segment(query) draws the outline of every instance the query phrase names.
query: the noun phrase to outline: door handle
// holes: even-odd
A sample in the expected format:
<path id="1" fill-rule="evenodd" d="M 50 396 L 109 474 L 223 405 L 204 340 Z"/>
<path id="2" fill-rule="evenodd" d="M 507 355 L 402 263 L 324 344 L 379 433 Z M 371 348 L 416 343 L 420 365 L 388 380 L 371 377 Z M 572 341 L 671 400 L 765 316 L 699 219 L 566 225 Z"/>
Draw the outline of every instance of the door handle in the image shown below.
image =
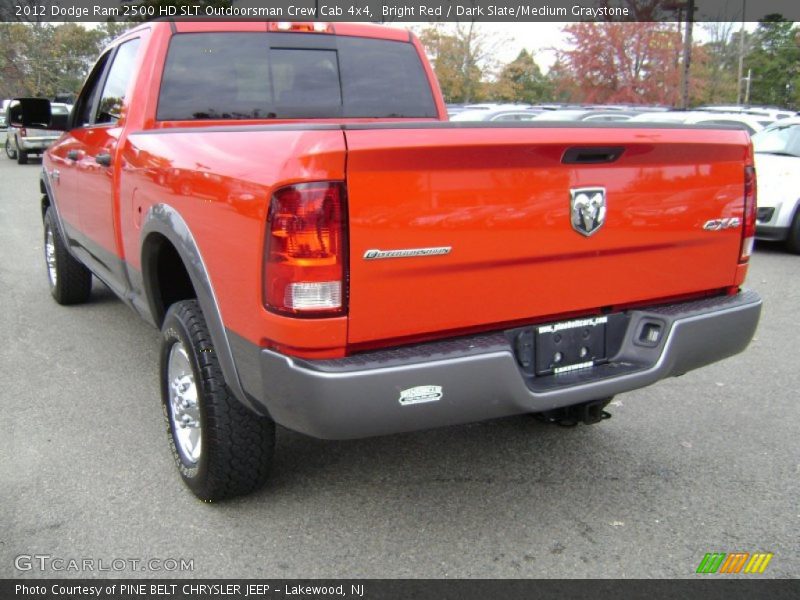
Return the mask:
<path id="1" fill-rule="evenodd" d="M 111 155 L 108 153 L 100 153 L 95 158 L 95 162 L 100 165 L 108 167 L 111 165 Z"/>
<path id="2" fill-rule="evenodd" d="M 71 150 L 66 154 L 67 159 L 74 161 L 80 160 L 81 156 L 81 152 L 78 150 Z"/>

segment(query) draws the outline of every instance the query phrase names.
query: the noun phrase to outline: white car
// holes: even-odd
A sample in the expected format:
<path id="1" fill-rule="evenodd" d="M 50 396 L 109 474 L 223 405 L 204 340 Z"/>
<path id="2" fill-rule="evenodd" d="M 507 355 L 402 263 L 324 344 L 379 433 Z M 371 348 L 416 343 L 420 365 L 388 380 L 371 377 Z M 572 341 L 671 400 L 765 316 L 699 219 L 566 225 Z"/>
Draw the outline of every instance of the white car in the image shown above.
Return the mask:
<path id="1" fill-rule="evenodd" d="M 784 241 L 791 252 L 800 254 L 800 118 L 788 118 L 780 120 L 752 137 L 755 154 L 755 163 L 758 180 L 756 238 L 764 240 Z"/>
<path id="2" fill-rule="evenodd" d="M 771 123 L 770 119 L 747 114 L 695 111 L 666 111 L 664 112 L 656 112 L 642 113 L 634 116 L 628 121 L 632 123 L 641 122 L 710 125 L 732 125 L 744 128 L 752 135 L 764 129 L 765 125 Z"/>
<path id="3" fill-rule="evenodd" d="M 723 106 L 702 106 L 697 109 L 708 112 L 718 112 L 746 114 L 755 116 L 768 118 L 770 122 L 778 120 L 797 116 L 796 112 L 788 110 L 783 110 L 775 108 L 761 107 L 753 107 L 734 105 L 729 105 Z"/>

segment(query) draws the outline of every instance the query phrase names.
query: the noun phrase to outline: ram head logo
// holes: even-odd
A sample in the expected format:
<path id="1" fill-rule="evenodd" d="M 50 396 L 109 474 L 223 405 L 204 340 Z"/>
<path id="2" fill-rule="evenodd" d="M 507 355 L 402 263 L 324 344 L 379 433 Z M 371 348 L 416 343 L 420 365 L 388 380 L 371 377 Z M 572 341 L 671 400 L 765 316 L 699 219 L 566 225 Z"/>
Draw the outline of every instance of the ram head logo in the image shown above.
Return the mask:
<path id="1" fill-rule="evenodd" d="M 604 188 L 577 188 L 570 190 L 571 198 L 571 222 L 573 229 L 585 236 L 589 236 L 595 233 L 605 223 L 606 209 L 606 192 Z"/>

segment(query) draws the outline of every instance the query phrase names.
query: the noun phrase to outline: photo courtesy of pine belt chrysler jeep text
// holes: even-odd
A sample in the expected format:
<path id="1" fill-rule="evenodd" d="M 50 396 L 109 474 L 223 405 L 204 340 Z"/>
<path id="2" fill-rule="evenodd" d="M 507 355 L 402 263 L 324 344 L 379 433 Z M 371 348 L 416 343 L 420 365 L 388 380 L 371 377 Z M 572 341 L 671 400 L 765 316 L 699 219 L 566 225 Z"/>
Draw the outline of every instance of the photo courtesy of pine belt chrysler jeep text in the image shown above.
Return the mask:
<path id="1" fill-rule="evenodd" d="M 762 307 L 758 294 L 742 288 L 754 239 L 756 186 L 750 139 L 743 130 L 720 127 L 570 122 L 447 122 L 445 104 L 419 41 L 405 30 L 365 24 L 200 21 L 143 23 L 120 37 L 100 56 L 77 99 L 64 134 L 45 153 L 41 180 L 45 257 L 52 297 L 62 305 L 88 301 L 93 274 L 161 332 L 160 384 L 170 446 L 183 480 L 200 499 L 213 500 L 253 491 L 267 480 L 277 424 L 318 438 L 343 439 L 403 432 L 527 413 L 555 422 L 597 422 L 611 397 L 742 352 L 754 334 Z M 22 99 L 18 126 L 50 125 L 50 107 L 46 100 Z"/>

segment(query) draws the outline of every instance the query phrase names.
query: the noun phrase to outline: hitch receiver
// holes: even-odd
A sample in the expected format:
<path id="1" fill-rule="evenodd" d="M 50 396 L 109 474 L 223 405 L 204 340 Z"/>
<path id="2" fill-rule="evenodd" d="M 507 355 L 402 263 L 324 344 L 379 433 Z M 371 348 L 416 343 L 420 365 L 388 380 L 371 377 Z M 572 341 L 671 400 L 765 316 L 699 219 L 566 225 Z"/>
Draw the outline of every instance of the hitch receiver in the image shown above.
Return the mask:
<path id="1" fill-rule="evenodd" d="M 610 403 L 612 398 L 605 398 L 580 404 L 534 414 L 534 417 L 543 422 L 558 425 L 564 427 L 572 427 L 576 426 L 580 423 L 587 425 L 595 424 L 605 420 L 610 419 L 612 415 L 603 409 Z"/>

